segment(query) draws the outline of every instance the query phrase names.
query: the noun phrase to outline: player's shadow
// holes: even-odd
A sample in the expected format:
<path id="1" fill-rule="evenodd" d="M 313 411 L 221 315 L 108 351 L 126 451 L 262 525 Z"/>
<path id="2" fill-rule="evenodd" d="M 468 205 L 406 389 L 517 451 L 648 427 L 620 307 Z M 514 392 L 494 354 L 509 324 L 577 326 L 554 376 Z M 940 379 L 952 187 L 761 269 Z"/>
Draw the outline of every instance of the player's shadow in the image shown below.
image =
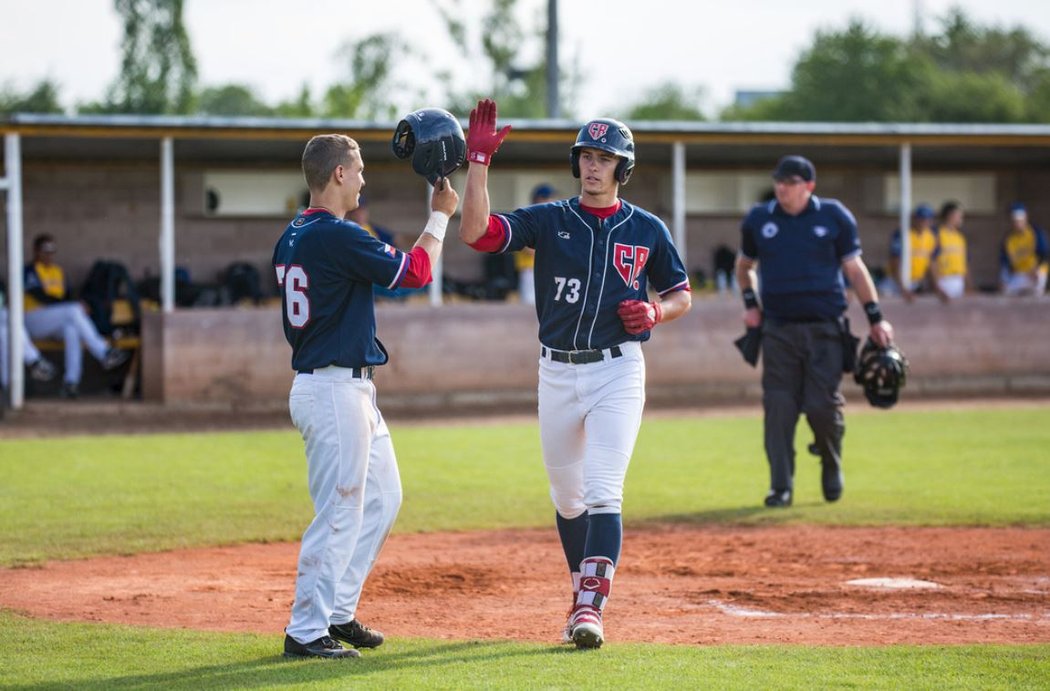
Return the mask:
<path id="1" fill-rule="evenodd" d="M 644 519 L 640 524 L 665 524 L 669 523 L 690 524 L 722 524 L 745 523 L 750 524 L 782 521 L 791 517 L 792 513 L 791 509 L 771 508 L 759 504 L 753 505 L 714 509 L 685 513 L 668 514 Z"/>
<path id="2" fill-rule="evenodd" d="M 177 671 L 150 674 L 122 675 L 76 682 L 76 688 L 100 691 L 118 688 L 247 688 L 302 685 L 311 682 L 334 683 L 342 687 L 353 677 L 370 677 L 388 669 L 402 671 L 409 668 L 433 669 L 440 666 L 517 657 L 538 657 L 561 651 L 564 646 L 547 646 L 525 647 L 510 641 L 471 640 L 427 645 L 404 651 L 367 651 L 357 660 L 290 660 L 278 654 L 252 660 L 184 668 Z M 56 688 L 52 682 L 22 685 L 16 688 L 40 690 Z"/>

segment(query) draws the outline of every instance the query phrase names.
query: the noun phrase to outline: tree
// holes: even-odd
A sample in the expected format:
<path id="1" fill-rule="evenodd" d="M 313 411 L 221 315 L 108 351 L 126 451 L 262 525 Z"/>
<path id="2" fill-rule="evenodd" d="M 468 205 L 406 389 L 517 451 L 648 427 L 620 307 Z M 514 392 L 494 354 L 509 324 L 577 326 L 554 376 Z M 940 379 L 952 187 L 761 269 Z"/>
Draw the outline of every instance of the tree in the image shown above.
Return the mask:
<path id="1" fill-rule="evenodd" d="M 627 110 L 626 120 L 663 120 L 702 121 L 707 119 L 699 106 L 705 97 L 703 88 L 687 89 L 673 82 L 666 82 L 652 88 L 637 102 Z"/>
<path id="2" fill-rule="evenodd" d="M 908 50 L 903 41 L 879 33 L 860 20 L 854 18 L 844 32 L 818 32 L 812 46 L 803 53 L 792 72 L 792 88 L 782 95 L 761 101 L 751 109 L 742 109 L 734 113 L 742 119 L 764 119 L 796 121 L 912 121 L 923 118 L 920 110 L 921 96 L 931 85 L 931 63 Z"/>
<path id="3" fill-rule="evenodd" d="M 1023 88 L 1040 69 L 1046 67 L 1050 49 L 1023 27 L 1007 29 L 981 27 L 973 23 L 961 9 L 953 7 L 941 21 L 941 33 L 930 36 L 919 36 L 914 39 L 914 48 L 932 58 L 940 69 L 949 72 L 968 72 L 978 74 L 994 73 L 1003 75 L 1006 80 Z"/>
<path id="4" fill-rule="evenodd" d="M 57 84 L 49 79 L 44 79 L 29 91 L 23 94 L 18 93 L 9 87 L 0 90 L 0 115 L 9 115 L 16 112 L 35 113 L 60 113 L 65 112 L 59 102 L 59 88 Z"/>
<path id="5" fill-rule="evenodd" d="M 81 110 L 88 112 L 166 114 L 185 114 L 193 111 L 194 94 L 197 77 L 197 65 L 183 21 L 183 0 L 114 0 L 115 9 L 124 21 L 124 34 L 122 46 L 121 74 L 109 89 L 104 102 L 84 105 Z"/>
<path id="6" fill-rule="evenodd" d="M 323 98 L 322 114 L 329 117 L 375 119 L 391 119 L 397 111 L 397 107 L 388 96 L 395 86 L 393 78 L 396 59 L 409 53 L 412 48 L 397 35 L 392 33 L 371 34 L 359 42 L 346 42 L 339 51 L 347 63 L 349 80 L 337 83 L 328 88 Z"/>
<path id="7" fill-rule="evenodd" d="M 856 19 L 842 32 L 821 32 L 794 66 L 790 91 L 746 107 L 733 106 L 722 112 L 723 119 L 806 121 L 1009 122 L 1050 122 L 1050 49 L 1025 29 L 984 28 L 973 24 L 961 10 L 954 9 L 942 20 L 940 32 L 904 39 L 880 34 Z"/>
<path id="8" fill-rule="evenodd" d="M 547 86 L 545 42 L 546 38 L 545 11 L 538 13 L 534 21 L 526 25 L 520 23 L 517 14 L 517 0 L 491 0 L 491 10 L 481 17 L 476 33 L 459 18 L 463 15 L 457 0 L 431 1 L 442 17 L 451 40 L 460 50 L 463 57 L 488 75 L 488 83 L 478 88 L 456 88 L 449 73 L 439 73 L 436 78 L 446 86 L 448 107 L 453 112 L 469 113 L 479 98 L 491 97 L 498 102 L 501 117 L 546 118 L 546 92 Z M 574 69 L 560 71 L 563 116 L 570 116 L 572 97 L 580 79 Z"/>
<path id="9" fill-rule="evenodd" d="M 259 98 L 249 86 L 238 84 L 228 84 L 223 86 L 209 87 L 202 90 L 197 98 L 197 112 L 206 115 L 229 116 L 273 116 L 274 110 Z"/>
<path id="10" fill-rule="evenodd" d="M 291 118 L 306 118 L 316 116 L 316 109 L 313 104 L 310 90 L 308 84 L 304 82 L 298 95 L 293 99 L 280 102 L 274 109 L 274 114 L 280 117 Z"/>
<path id="11" fill-rule="evenodd" d="M 932 122 L 977 123 L 1006 123 L 1023 122 L 1027 118 L 1025 94 L 1000 73 L 980 73 L 968 72 L 943 72 L 938 74 L 927 95 L 928 105 L 925 111 L 926 119 Z"/>

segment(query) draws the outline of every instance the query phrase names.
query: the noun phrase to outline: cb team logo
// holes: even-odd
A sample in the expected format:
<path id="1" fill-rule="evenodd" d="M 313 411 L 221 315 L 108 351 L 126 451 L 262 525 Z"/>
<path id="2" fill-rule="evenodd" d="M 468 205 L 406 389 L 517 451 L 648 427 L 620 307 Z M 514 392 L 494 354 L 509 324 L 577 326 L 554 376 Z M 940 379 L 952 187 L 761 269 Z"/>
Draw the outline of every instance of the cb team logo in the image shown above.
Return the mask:
<path id="1" fill-rule="evenodd" d="M 761 233 L 765 238 L 770 239 L 777 235 L 779 229 L 777 225 L 772 222 L 768 222 L 761 228 Z"/>
<path id="2" fill-rule="evenodd" d="M 588 127 L 588 131 L 593 140 L 598 140 L 605 136 L 608 130 L 608 123 L 592 122 Z"/>
<path id="3" fill-rule="evenodd" d="M 640 287 L 638 279 L 642 272 L 650 254 L 650 249 L 645 246 L 614 243 L 613 260 L 614 266 L 626 285 L 636 290 Z"/>

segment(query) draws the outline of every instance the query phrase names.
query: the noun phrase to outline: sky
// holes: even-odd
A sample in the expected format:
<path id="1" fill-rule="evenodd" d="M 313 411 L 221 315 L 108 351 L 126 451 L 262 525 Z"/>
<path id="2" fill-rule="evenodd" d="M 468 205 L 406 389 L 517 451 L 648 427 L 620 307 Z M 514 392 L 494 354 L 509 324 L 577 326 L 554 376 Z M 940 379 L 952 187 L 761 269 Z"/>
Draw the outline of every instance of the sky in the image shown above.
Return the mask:
<path id="1" fill-rule="evenodd" d="M 1050 43 L 1050 3 L 1043 0 L 833 0 L 739 0 L 735 2 L 696 0 L 559 0 L 560 63 L 576 65 L 582 81 L 573 106 L 577 116 L 586 120 L 638 101 L 651 87 L 667 81 L 704 89 L 703 110 L 710 116 L 732 101 L 737 90 L 777 90 L 789 87 L 791 67 L 818 29 L 842 30 L 852 17 L 860 17 L 881 30 L 900 35 L 910 34 L 918 16 L 927 32 L 933 30 L 950 7 L 959 6 L 981 25 L 1024 26 L 1045 42 Z M 185 0 L 184 16 L 203 86 L 236 83 L 251 85 L 269 104 L 294 97 L 306 81 L 317 97 L 328 85 L 345 79 L 349 69 L 335 57 L 341 45 L 381 31 L 395 31 L 426 56 L 403 61 L 397 78 L 416 87 L 404 96 L 406 109 L 441 105 L 441 92 L 432 76 L 437 69 L 450 72 L 458 84 L 482 87 L 486 81 L 449 39 L 432 0 L 298 0 Z M 63 105 L 100 99 L 119 72 L 121 25 L 112 0 L 0 0 L 0 87 L 24 92 L 45 77 L 57 81 Z M 547 0 L 517 0 L 523 23 L 544 26 Z M 443 5 L 480 17 L 489 5 L 488 0 L 438 0 Z"/>

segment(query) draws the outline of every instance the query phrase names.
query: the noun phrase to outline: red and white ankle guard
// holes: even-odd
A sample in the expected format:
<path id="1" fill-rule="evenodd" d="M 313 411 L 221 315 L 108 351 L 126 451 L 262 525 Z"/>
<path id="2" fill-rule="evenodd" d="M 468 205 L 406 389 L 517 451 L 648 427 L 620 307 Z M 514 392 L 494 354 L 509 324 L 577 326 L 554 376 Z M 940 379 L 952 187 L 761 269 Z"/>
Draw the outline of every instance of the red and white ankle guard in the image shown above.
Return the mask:
<path id="1" fill-rule="evenodd" d="M 611 591 L 611 585 L 615 569 L 611 559 L 604 557 L 588 557 L 581 562 L 580 573 L 579 591 L 576 601 L 577 606 L 589 606 L 601 612 L 604 608 Z"/>

